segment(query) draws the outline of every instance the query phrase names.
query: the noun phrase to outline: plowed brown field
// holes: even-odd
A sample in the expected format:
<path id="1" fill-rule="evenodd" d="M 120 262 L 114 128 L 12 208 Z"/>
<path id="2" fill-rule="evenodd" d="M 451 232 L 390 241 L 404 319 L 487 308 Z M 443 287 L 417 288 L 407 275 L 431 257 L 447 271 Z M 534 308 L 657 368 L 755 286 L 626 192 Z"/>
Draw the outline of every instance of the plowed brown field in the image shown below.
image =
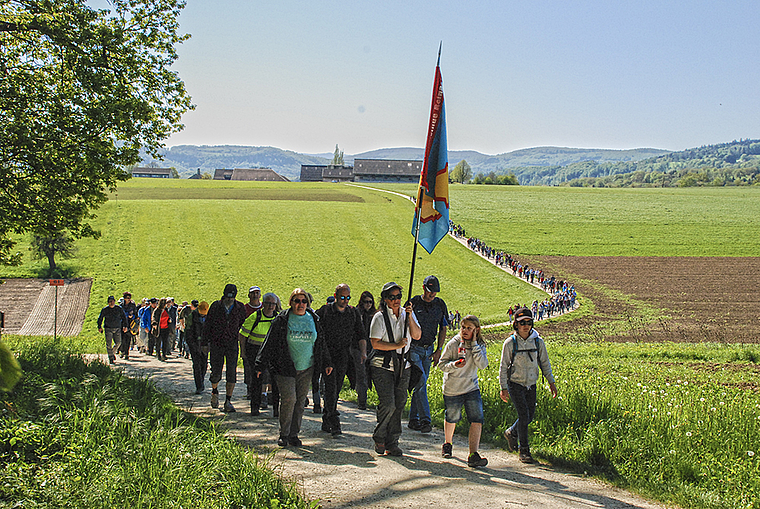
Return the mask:
<path id="1" fill-rule="evenodd" d="M 760 257 L 571 257 L 545 256 L 526 259 L 529 264 L 574 283 L 579 293 L 593 301 L 596 310 L 589 316 L 584 316 L 568 322 L 543 325 L 541 330 L 544 335 L 563 334 L 573 330 L 585 329 L 593 337 L 595 331 L 603 331 L 604 324 L 615 320 L 624 322 L 627 330 L 601 339 L 620 341 L 683 341 L 690 342 L 713 341 L 732 343 L 760 343 Z M 636 301 L 663 312 L 655 320 L 643 318 L 636 305 Z M 630 296 L 630 300 L 617 298 L 611 290 Z"/>

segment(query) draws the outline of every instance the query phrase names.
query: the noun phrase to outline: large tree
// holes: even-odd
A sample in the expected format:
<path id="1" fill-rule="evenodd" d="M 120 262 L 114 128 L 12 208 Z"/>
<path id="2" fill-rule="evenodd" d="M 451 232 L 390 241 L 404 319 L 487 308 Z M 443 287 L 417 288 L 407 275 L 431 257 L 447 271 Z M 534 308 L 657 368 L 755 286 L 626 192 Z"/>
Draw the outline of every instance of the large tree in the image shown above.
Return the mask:
<path id="1" fill-rule="evenodd" d="M 452 182 L 465 183 L 469 181 L 472 177 L 472 170 L 469 164 L 464 159 L 455 165 L 455 166 L 450 172 L 449 176 Z"/>
<path id="2" fill-rule="evenodd" d="M 170 67 L 177 58 L 175 46 L 190 36 L 178 34 L 178 16 L 184 5 L 184 0 L 109 0 L 110 9 L 94 9 L 84 0 L 0 0 L 0 262 L 14 262 L 12 234 L 31 232 L 41 236 L 67 232 L 74 237 L 99 236 L 88 222 L 116 185 L 130 177 L 125 168 L 138 162 L 141 147 L 156 158 L 165 138 L 182 128 L 179 117 L 193 106 L 180 78 Z"/>

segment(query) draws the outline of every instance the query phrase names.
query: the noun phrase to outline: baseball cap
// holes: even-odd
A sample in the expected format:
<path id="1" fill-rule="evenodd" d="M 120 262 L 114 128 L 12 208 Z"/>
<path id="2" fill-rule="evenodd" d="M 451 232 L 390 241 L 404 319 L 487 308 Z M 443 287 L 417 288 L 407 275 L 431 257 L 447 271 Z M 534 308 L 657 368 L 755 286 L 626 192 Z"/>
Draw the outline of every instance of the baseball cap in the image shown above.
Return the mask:
<path id="1" fill-rule="evenodd" d="M 125 298 L 129 297 L 130 299 L 131 297 L 132 296 L 130 292 L 127 291 L 123 293 L 123 297 Z"/>
<path id="2" fill-rule="evenodd" d="M 194 299 L 194 300 L 191 301 L 191 305 L 197 308 L 199 304 L 199 301 Z"/>
<path id="3" fill-rule="evenodd" d="M 152 303 L 157 303 L 158 301 L 158 299 L 154 297 L 154 298 L 149 299 L 149 302 Z"/>
<path id="4" fill-rule="evenodd" d="M 107 299 L 108 302 L 113 301 L 115 302 L 116 300 L 114 296 L 113 295 L 109 295 Z"/>
<path id="5" fill-rule="evenodd" d="M 532 320 L 534 318 L 530 309 L 525 307 L 521 307 L 523 308 L 518 308 L 515 312 L 514 317 L 514 321 L 518 321 L 522 319 L 527 318 Z"/>
<path id="6" fill-rule="evenodd" d="M 250 287 L 248 292 L 249 294 L 253 292 L 258 290 L 260 292 L 261 290 L 259 286 L 253 286 L 251 287 Z"/>
<path id="7" fill-rule="evenodd" d="M 237 289 L 236 285 L 232 284 L 227 284 L 224 289 L 223 298 L 235 298 L 237 294 Z"/>
<path id="8" fill-rule="evenodd" d="M 436 292 L 434 293 L 440 292 L 440 285 L 437 277 L 433 275 L 429 275 L 424 279 L 423 286 L 427 291 L 432 292 Z"/>

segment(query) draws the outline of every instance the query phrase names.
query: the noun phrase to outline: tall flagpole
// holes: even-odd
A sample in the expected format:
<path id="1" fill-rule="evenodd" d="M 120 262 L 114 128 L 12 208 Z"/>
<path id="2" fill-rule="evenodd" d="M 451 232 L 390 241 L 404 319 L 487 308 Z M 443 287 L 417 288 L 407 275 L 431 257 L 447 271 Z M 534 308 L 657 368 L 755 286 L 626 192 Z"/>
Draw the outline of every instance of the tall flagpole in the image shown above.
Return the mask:
<path id="1" fill-rule="evenodd" d="M 420 221 L 422 201 L 422 181 L 421 178 L 418 187 L 415 215 L 416 219 L 415 224 L 416 224 L 416 228 L 412 259 L 409 285 L 408 290 L 407 302 L 411 301 L 416 261 L 416 256 L 419 236 L 420 228 Z M 437 69 L 440 65 L 440 60 L 442 44 L 442 40 L 439 44 L 439 48 L 436 67 Z M 423 159 L 423 170 L 425 162 Z"/>

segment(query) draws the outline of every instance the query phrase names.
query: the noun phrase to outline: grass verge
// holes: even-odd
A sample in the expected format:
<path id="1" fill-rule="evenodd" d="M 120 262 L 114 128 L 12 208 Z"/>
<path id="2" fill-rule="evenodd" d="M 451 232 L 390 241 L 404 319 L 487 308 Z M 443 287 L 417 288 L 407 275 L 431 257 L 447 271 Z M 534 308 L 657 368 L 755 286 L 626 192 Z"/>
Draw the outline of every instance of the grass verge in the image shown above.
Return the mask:
<path id="1" fill-rule="evenodd" d="M 225 438 L 208 422 L 183 413 L 148 380 L 127 378 L 99 362 L 85 363 L 78 343 L 56 344 L 50 339 L 31 338 L 13 345 L 24 371 L 24 377 L 14 391 L 2 395 L 2 415 L 0 419 L 0 506 L 90 508 L 123 506 L 161 508 L 191 507 L 198 508 L 243 508 L 247 507 L 286 508 L 316 507 L 318 503 L 305 501 L 293 486 L 278 478 L 267 466 L 267 460 Z"/>

